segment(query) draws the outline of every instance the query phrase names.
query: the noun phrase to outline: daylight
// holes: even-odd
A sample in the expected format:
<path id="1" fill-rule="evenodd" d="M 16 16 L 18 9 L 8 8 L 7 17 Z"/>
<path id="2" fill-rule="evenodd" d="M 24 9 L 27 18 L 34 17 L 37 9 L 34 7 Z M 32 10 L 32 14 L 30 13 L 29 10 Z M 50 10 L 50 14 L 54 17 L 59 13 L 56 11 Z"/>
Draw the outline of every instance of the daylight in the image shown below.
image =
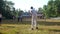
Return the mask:
<path id="1" fill-rule="evenodd" d="M 0 0 L 0 34 L 60 34 L 60 0 Z"/>
<path id="2" fill-rule="evenodd" d="M 37 9 L 40 7 L 43 8 L 43 5 L 47 5 L 47 4 L 49 0 L 8 0 L 14 2 L 15 3 L 14 7 L 17 9 L 20 8 L 22 10 L 29 10 L 32 5 L 35 9 Z"/>

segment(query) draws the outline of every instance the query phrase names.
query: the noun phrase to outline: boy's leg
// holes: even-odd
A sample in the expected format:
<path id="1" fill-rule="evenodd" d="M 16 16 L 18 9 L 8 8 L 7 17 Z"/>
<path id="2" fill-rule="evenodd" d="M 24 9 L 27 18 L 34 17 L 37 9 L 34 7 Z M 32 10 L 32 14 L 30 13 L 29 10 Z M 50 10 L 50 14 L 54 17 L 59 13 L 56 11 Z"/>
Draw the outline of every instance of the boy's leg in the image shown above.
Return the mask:
<path id="1" fill-rule="evenodd" d="M 34 27 L 36 27 L 36 16 L 34 16 Z"/>
<path id="2" fill-rule="evenodd" d="M 37 24 L 37 16 L 35 16 L 34 21 L 34 26 L 37 30 L 38 29 Z"/>
<path id="3" fill-rule="evenodd" d="M 34 20 L 32 15 L 32 20 L 31 25 L 32 31 L 34 28 Z"/>

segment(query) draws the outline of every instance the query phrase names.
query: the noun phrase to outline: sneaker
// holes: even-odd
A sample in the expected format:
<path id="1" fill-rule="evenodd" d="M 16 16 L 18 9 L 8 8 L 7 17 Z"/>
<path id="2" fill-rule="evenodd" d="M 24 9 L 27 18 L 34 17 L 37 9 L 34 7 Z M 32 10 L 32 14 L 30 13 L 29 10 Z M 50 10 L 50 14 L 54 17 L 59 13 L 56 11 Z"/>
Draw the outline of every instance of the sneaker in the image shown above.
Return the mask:
<path id="1" fill-rule="evenodd" d="M 32 30 L 34 30 L 33 27 Z"/>
<path id="2" fill-rule="evenodd" d="M 38 27 L 35 28 L 38 29 Z"/>

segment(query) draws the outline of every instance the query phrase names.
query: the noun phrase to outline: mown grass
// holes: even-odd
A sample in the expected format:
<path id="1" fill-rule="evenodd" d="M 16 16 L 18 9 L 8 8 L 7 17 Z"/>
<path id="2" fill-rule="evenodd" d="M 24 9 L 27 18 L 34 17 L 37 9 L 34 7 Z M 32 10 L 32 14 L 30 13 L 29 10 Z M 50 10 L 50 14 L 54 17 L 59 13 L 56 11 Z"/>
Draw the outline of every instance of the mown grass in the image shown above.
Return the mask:
<path id="1" fill-rule="evenodd" d="M 32 30 L 31 29 L 31 25 L 29 21 L 20 22 L 9 20 L 4 20 L 2 23 L 1 27 L 0 25 L 0 33 L 3 34 L 60 34 L 60 26 L 58 25 L 50 25 L 52 24 L 48 25 L 49 23 L 47 21 L 48 24 L 47 24 L 44 22 L 38 22 L 38 25 L 39 29 L 37 30 L 38 29 Z"/>

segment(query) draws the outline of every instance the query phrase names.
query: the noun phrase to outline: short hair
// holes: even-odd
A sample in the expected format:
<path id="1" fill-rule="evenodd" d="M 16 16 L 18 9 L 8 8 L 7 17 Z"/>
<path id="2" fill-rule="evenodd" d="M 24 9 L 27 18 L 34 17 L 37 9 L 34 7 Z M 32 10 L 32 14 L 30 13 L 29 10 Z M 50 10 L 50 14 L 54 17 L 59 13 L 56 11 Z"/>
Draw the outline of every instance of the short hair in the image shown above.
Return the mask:
<path id="1" fill-rule="evenodd" d="M 33 9 L 32 5 L 31 8 L 32 9 Z"/>

